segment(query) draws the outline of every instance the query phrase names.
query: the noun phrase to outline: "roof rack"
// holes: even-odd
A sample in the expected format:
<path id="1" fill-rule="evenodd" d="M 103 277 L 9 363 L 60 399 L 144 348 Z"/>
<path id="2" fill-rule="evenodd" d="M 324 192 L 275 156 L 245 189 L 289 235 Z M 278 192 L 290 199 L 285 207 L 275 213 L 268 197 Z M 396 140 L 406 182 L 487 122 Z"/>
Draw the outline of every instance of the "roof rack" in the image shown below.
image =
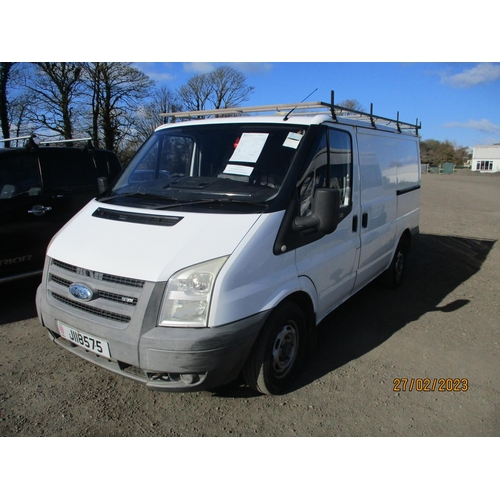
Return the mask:
<path id="1" fill-rule="evenodd" d="M 0 139 L 0 142 L 9 142 L 19 140 L 27 140 L 33 137 L 33 133 L 32 135 L 22 136 L 6 138 Z"/>
<path id="2" fill-rule="evenodd" d="M 86 141 L 90 142 L 93 139 L 90 137 L 83 137 L 85 138 L 71 139 L 50 140 L 42 141 L 40 141 L 40 145 L 50 145 L 58 143 L 70 143 Z"/>
<path id="3" fill-rule="evenodd" d="M 370 105 L 370 113 L 365 112 L 340 106 L 334 104 L 334 93 L 332 90 L 331 95 L 331 103 L 320 101 L 283 104 L 277 104 L 258 106 L 226 108 L 194 111 L 180 111 L 158 114 L 163 117 L 182 118 L 199 118 L 207 116 L 214 115 L 218 117 L 230 115 L 241 115 L 247 113 L 257 113 L 274 112 L 278 114 L 284 114 L 284 122 L 296 110 L 304 110 L 312 112 L 303 114 L 313 114 L 329 112 L 333 120 L 337 122 L 339 116 L 363 120 L 369 120 L 370 124 L 373 128 L 377 128 L 378 122 L 383 122 L 382 125 L 394 128 L 400 133 L 406 130 L 411 130 L 417 135 L 421 125 L 417 119 L 415 124 L 399 121 L 399 111 L 395 119 L 378 116 L 373 114 L 373 104 Z"/>
<path id="4" fill-rule="evenodd" d="M 5 139 L 6 138 L 0 139 L 0 142 L 12 142 L 18 140 L 27 140 L 31 142 L 31 146 L 46 145 L 50 145 L 60 143 L 71 143 L 78 142 L 87 141 L 89 147 L 92 147 L 92 142 L 91 144 L 92 139 L 91 137 L 87 137 L 75 139 L 68 139 L 50 140 L 40 141 L 39 144 L 34 143 L 34 138 L 37 137 L 34 133 L 30 135 L 13 137 Z"/>
<path id="5" fill-rule="evenodd" d="M 19 136 L 7 138 L 0 139 L 0 142 L 5 143 L 9 144 L 8 145 L 6 149 L 10 149 L 10 146 L 9 148 L 11 142 L 16 141 L 22 140 L 26 141 L 24 144 L 24 148 L 31 151 L 35 150 L 38 146 L 34 140 L 36 136 L 33 132 L 32 134 L 24 136 Z"/>
<path id="6" fill-rule="evenodd" d="M 246 113 L 272 112 L 281 113 L 289 112 L 295 109 L 318 109 L 325 105 L 325 103 L 317 102 L 307 102 L 305 103 L 277 104 L 256 106 L 244 107 L 224 108 L 207 110 L 193 111 L 180 111 L 165 113 L 161 113 L 158 115 L 164 117 L 187 118 L 199 117 L 213 115 L 219 116 L 228 115 L 238 115 Z"/>

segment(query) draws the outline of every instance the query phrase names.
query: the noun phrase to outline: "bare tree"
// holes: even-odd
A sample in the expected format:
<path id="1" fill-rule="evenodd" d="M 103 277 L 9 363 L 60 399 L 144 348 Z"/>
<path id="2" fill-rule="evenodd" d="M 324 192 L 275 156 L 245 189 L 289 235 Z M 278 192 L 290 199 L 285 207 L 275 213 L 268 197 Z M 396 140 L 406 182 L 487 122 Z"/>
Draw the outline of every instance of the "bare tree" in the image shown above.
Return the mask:
<path id="1" fill-rule="evenodd" d="M 355 99 L 346 99 L 337 104 L 341 107 L 347 108 L 351 110 L 353 110 L 365 112 L 365 110 L 363 106 Z"/>
<path id="2" fill-rule="evenodd" d="M 254 87 L 247 85 L 245 75 L 229 66 L 221 66 L 208 73 L 196 75 L 189 79 L 187 83 L 181 86 L 178 91 L 179 97 L 186 109 L 190 111 L 199 111 L 209 109 L 218 109 L 236 107 L 246 100 L 253 91 Z M 210 104 L 210 108 L 206 107 Z"/>
<path id="3" fill-rule="evenodd" d="M 182 85 L 178 90 L 179 97 L 184 106 L 187 111 L 198 111 L 205 110 L 211 94 L 213 90 L 212 83 L 209 76 L 209 72 L 204 74 L 196 75 L 190 78 L 186 84 Z"/>
<path id="4" fill-rule="evenodd" d="M 54 132 L 66 139 L 73 139 L 75 130 L 75 120 L 79 113 L 77 100 L 80 95 L 82 80 L 82 68 L 80 63 L 64 62 L 40 62 L 34 64 L 36 68 L 33 76 L 26 85 L 36 98 L 31 109 L 31 119 L 37 123 L 43 128 Z"/>
<path id="5" fill-rule="evenodd" d="M 18 137 L 32 134 L 35 128 L 29 124 L 28 117 L 30 108 L 33 98 L 29 92 L 21 92 L 15 96 L 9 104 L 9 120 L 11 127 L 14 131 L 14 135 Z"/>
<path id="6" fill-rule="evenodd" d="M 0 65 L 0 122 L 2 134 L 4 139 L 10 138 L 10 126 L 8 114 L 8 108 L 7 87 L 11 72 L 16 63 L 10 62 L 1 62 Z M 6 142 L 4 147 L 10 147 L 10 142 Z"/>
<path id="7" fill-rule="evenodd" d="M 148 104 L 138 111 L 135 124 L 136 135 L 134 140 L 142 143 L 150 136 L 159 125 L 169 123 L 167 122 L 176 120 L 168 117 L 161 117 L 159 113 L 168 113 L 182 110 L 182 106 L 176 93 L 172 91 L 166 86 L 161 86 L 154 91 Z"/>
<path id="8" fill-rule="evenodd" d="M 243 102 L 247 100 L 249 96 L 255 88 L 246 84 L 246 78 L 244 74 L 229 66 L 221 66 L 212 71 L 209 75 L 213 89 L 209 99 L 215 109 L 230 108 L 239 106 Z"/>
<path id="9" fill-rule="evenodd" d="M 90 96 L 92 138 L 98 146 L 101 138 L 106 149 L 117 150 L 121 140 L 128 135 L 133 125 L 135 113 L 141 100 L 148 96 L 153 85 L 152 80 L 139 70 L 133 67 L 130 63 L 111 62 L 89 63 L 84 66 L 87 91 L 87 95 Z"/>
<path id="10" fill-rule="evenodd" d="M 102 83 L 101 76 L 101 65 L 106 63 L 95 62 L 97 63 L 82 63 L 84 85 L 86 89 L 84 93 L 88 101 L 89 109 L 87 114 L 90 116 L 90 137 L 91 135 L 95 147 L 100 147 L 100 138 L 99 121 L 101 106 L 101 87 Z"/>

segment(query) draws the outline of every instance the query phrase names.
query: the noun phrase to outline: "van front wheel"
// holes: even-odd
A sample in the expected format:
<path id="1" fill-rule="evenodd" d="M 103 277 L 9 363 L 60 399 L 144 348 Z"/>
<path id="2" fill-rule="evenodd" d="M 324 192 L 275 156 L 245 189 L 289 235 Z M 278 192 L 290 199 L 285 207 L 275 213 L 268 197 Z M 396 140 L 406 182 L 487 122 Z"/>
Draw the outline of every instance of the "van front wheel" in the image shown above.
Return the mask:
<path id="1" fill-rule="evenodd" d="M 264 325 L 242 372 L 246 383 L 256 391 L 270 395 L 283 393 L 291 384 L 295 378 L 302 360 L 305 345 L 306 317 L 301 308 L 292 302 L 282 302 L 271 314 Z"/>

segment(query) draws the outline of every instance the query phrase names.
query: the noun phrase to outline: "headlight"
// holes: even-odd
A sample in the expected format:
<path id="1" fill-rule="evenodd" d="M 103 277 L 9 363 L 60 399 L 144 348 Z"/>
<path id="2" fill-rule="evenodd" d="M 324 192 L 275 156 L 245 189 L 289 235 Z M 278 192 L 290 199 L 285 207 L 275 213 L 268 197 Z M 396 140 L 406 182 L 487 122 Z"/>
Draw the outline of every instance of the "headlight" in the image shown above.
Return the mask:
<path id="1" fill-rule="evenodd" d="M 226 256 L 192 266 L 184 269 L 173 275 L 168 281 L 158 322 L 159 326 L 203 327 L 207 325 L 209 309 L 213 290 L 216 278 L 228 257 Z"/>

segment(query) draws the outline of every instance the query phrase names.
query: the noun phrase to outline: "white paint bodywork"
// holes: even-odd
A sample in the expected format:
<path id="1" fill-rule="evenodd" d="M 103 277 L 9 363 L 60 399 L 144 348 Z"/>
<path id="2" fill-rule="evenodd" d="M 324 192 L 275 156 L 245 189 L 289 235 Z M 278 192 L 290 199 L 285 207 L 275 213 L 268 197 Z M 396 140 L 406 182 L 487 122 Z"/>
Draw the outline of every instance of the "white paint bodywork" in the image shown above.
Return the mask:
<path id="1" fill-rule="evenodd" d="M 377 276 L 389 266 L 399 239 L 405 230 L 417 228 L 419 215 L 419 190 L 401 196 L 397 195 L 398 190 L 420 185 L 420 169 L 418 161 L 405 161 L 400 152 L 390 153 L 387 148 L 408 143 L 418 152 L 418 145 L 415 139 L 392 133 L 330 123 L 331 127 L 349 131 L 353 145 L 352 211 L 333 233 L 303 247 L 275 256 L 273 248 L 285 211 L 266 214 L 232 214 L 161 211 L 162 215 L 182 217 L 181 221 L 170 228 L 108 220 L 92 217 L 93 212 L 100 207 L 128 212 L 158 215 L 159 211 L 90 202 L 54 239 L 48 250 L 48 256 L 79 267 L 99 272 L 154 282 L 167 282 L 172 275 L 183 268 L 223 256 L 229 256 L 216 280 L 207 327 L 213 327 L 228 324 L 271 309 L 292 293 L 302 291 L 310 297 L 318 322 L 342 302 Z M 325 119 L 293 118 L 312 124 L 320 124 Z M 362 228 L 363 213 L 368 215 L 368 228 Z M 357 231 L 353 230 L 353 217 L 358 218 Z M 253 118 L 240 119 L 248 123 Z M 269 118 L 268 122 L 282 120 Z"/>
<path id="2" fill-rule="evenodd" d="M 169 215 L 175 217 L 183 217 L 181 221 L 171 227 L 137 224 L 102 219 L 91 216 L 99 207 L 112 208 L 92 200 L 57 236 L 52 242 L 47 252 L 48 256 L 76 266 L 99 272 L 155 282 L 167 281 L 172 274 L 184 268 L 197 263 L 232 254 L 244 236 L 259 218 L 261 214 L 219 214 L 168 212 L 163 210 L 160 215 Z M 137 213 L 157 215 L 159 211 L 113 206 L 113 210 L 120 210 L 126 213 Z"/>
<path id="3" fill-rule="evenodd" d="M 209 324 L 211 326 L 230 323 L 259 312 L 271 309 L 290 294 L 301 289 L 295 261 L 295 251 L 289 252 L 279 255 L 274 255 L 272 250 L 275 239 L 283 217 L 283 212 L 268 214 L 263 214 L 246 235 L 242 242 L 237 247 L 222 269 L 217 280 L 212 303 Z"/>

